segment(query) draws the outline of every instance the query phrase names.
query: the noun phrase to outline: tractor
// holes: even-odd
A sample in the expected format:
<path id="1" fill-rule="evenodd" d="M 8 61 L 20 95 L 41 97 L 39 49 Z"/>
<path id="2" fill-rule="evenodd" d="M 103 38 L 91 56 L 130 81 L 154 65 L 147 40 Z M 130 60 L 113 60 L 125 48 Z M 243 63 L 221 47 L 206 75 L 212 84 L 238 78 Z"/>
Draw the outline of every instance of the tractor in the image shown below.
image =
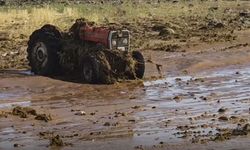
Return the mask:
<path id="1" fill-rule="evenodd" d="M 116 29 L 109 27 L 101 27 L 95 26 L 93 22 L 89 22 L 85 19 L 77 19 L 68 31 L 62 31 L 57 27 L 53 25 L 47 24 L 43 26 L 39 29 L 33 32 L 29 38 L 27 52 L 27 58 L 32 72 L 37 75 L 48 76 L 54 76 L 63 74 L 76 77 L 78 81 L 86 83 L 107 84 L 111 84 L 118 81 L 127 80 L 143 79 L 145 68 L 144 58 L 140 51 L 134 51 L 130 50 L 130 32 L 125 29 Z"/>

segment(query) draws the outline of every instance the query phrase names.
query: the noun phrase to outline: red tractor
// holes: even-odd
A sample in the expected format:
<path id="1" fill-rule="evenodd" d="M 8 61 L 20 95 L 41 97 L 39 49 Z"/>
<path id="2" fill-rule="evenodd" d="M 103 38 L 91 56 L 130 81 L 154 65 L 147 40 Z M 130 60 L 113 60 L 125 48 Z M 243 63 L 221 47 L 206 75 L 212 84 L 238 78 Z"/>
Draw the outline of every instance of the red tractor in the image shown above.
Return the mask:
<path id="1" fill-rule="evenodd" d="M 83 19 L 77 19 L 68 32 L 61 32 L 57 27 L 48 24 L 33 32 L 28 42 L 28 48 L 27 48 L 29 64 L 33 73 L 40 75 L 49 76 L 57 74 L 64 74 L 77 77 L 77 78 L 84 82 L 91 83 L 113 83 L 119 80 L 124 80 L 143 79 L 145 68 L 144 56 L 138 51 L 130 51 L 130 34 L 128 30 L 115 30 L 105 27 L 94 27 L 93 24 L 88 22 Z"/>

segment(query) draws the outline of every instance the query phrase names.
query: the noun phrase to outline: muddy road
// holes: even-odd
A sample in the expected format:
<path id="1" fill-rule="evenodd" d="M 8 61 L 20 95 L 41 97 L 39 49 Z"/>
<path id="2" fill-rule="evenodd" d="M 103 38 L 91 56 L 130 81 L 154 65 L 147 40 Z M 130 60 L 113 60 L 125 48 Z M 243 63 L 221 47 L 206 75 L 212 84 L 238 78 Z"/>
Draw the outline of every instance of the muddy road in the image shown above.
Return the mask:
<path id="1" fill-rule="evenodd" d="M 147 60 L 146 75 L 144 81 L 127 81 L 111 85 L 96 85 L 82 84 L 33 75 L 27 70 L 3 70 L 0 74 L 0 149 L 32 149 L 36 148 L 43 149 L 125 149 L 171 149 L 249 149 L 250 133 L 249 117 L 250 113 L 250 102 L 249 98 L 250 72 L 249 62 L 250 58 L 250 47 L 248 43 L 250 38 L 249 31 L 239 32 L 237 41 L 208 44 L 201 44 L 191 47 L 183 47 L 187 52 L 170 52 L 146 50 L 143 52 Z M 150 60 L 163 65 L 162 76 L 161 79 L 157 70 Z"/>

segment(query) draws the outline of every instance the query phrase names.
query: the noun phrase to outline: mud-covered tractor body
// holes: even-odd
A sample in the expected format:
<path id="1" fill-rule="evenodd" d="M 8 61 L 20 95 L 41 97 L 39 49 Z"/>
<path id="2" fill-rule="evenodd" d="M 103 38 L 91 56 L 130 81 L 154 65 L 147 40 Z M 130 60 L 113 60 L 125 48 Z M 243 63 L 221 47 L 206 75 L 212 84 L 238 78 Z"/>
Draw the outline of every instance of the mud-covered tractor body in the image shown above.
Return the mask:
<path id="1" fill-rule="evenodd" d="M 114 50 L 129 51 L 129 47 L 130 35 L 128 30 L 115 31 L 105 27 L 92 27 L 88 25 L 87 25 L 80 28 L 80 33 L 79 35 L 81 40 L 83 41 L 87 41 L 94 42 L 94 43 L 102 45 L 108 49 Z"/>
<path id="2" fill-rule="evenodd" d="M 62 32 L 56 27 L 52 25 L 46 25 L 39 29 L 33 32 L 28 43 L 28 50 L 27 48 L 29 64 L 31 67 L 31 71 L 35 73 L 35 74 L 48 76 L 60 73 L 77 76 L 81 80 L 90 83 L 113 83 L 121 79 L 132 79 L 143 78 L 145 67 L 143 55 L 138 51 L 131 51 L 129 46 L 130 44 L 130 35 L 128 30 L 114 30 L 104 27 L 95 27 L 82 20 L 77 20 L 75 24 L 70 28 L 69 32 Z"/>

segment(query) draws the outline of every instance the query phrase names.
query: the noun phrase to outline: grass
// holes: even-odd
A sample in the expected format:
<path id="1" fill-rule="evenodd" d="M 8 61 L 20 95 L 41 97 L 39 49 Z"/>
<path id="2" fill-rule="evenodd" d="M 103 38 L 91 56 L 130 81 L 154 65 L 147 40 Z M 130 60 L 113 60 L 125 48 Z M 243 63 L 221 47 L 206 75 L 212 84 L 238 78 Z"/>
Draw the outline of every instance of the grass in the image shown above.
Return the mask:
<path id="1" fill-rule="evenodd" d="M 72 24 L 76 18 L 86 18 L 97 23 L 97 24 L 109 22 L 135 22 L 140 19 L 149 18 L 162 18 L 166 20 L 174 20 L 177 18 L 181 19 L 187 17 L 198 16 L 202 17 L 209 16 L 216 18 L 220 18 L 223 13 L 218 13 L 218 11 L 215 13 L 209 11 L 209 8 L 218 6 L 221 11 L 225 8 L 236 7 L 239 2 L 209 1 L 207 2 L 193 1 L 191 2 L 183 2 L 176 4 L 170 3 L 152 4 L 148 4 L 144 3 L 139 5 L 135 5 L 130 2 L 127 2 L 123 4 L 118 6 L 110 4 L 96 5 L 87 4 L 85 5 L 76 5 L 66 6 L 57 4 L 49 5 L 41 7 L 28 6 L 24 7 L 0 7 L 0 31 L 8 31 L 11 36 L 17 34 L 16 33 L 28 36 L 36 29 L 47 23 L 53 24 L 65 30 L 69 28 Z"/>

